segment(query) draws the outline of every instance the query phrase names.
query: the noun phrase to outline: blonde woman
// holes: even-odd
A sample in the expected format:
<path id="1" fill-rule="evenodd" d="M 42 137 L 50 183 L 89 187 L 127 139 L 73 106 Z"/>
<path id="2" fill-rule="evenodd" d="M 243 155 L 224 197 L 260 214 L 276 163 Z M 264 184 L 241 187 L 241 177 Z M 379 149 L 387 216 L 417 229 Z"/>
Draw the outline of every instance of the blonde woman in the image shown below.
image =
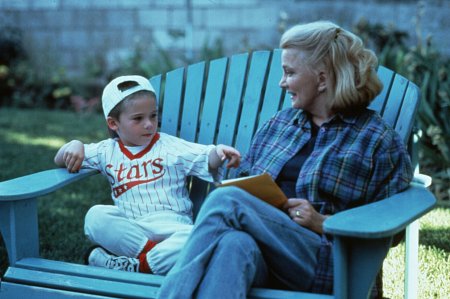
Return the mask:
<path id="1" fill-rule="evenodd" d="M 257 132 L 240 166 L 240 172 L 251 175 L 267 172 L 274 178 L 289 199 L 282 211 L 235 187 L 220 188 L 210 194 L 202 207 L 191 234 L 176 264 L 164 281 L 159 298 L 245 298 L 252 285 L 322 293 L 333 293 L 333 280 L 332 239 L 323 233 L 323 222 L 329 215 L 388 197 L 407 188 L 413 175 L 410 159 L 401 138 L 376 113 L 366 108 L 383 87 L 376 74 L 377 59 L 374 53 L 364 47 L 360 38 L 331 22 L 320 21 L 296 26 L 285 32 L 281 39 L 283 75 L 279 84 L 291 97 L 291 107 L 277 113 Z"/>

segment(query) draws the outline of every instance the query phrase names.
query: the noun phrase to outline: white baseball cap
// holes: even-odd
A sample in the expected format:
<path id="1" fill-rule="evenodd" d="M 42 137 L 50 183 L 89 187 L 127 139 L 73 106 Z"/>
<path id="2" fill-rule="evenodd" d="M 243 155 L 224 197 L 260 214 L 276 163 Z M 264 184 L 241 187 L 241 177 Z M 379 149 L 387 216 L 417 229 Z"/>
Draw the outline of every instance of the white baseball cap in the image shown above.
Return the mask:
<path id="1" fill-rule="evenodd" d="M 118 104 L 126 97 L 136 92 L 145 90 L 155 93 L 155 91 L 153 87 L 147 78 L 141 76 L 135 75 L 130 75 L 126 76 L 121 76 L 116 78 L 106 85 L 103 91 L 102 98 L 102 106 L 105 118 L 107 118 L 112 109 Z M 126 89 L 122 89 L 118 86 L 126 82 L 136 83 L 136 85 Z"/>

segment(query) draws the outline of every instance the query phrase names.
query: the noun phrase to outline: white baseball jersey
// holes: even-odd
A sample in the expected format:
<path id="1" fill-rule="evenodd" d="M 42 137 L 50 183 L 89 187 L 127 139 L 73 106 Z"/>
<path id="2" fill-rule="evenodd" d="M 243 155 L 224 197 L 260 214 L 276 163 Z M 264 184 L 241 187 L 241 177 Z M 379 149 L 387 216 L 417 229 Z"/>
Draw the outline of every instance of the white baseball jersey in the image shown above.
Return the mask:
<path id="1" fill-rule="evenodd" d="M 218 168 L 217 173 L 210 173 L 208 163 L 210 150 L 214 149 L 214 145 L 203 145 L 189 142 L 179 138 L 162 133 L 157 133 L 149 145 L 141 147 L 125 147 L 121 141 L 114 139 L 108 139 L 98 143 L 85 145 L 85 158 L 82 167 L 98 169 L 109 180 L 112 190 L 112 198 L 116 206 L 118 206 L 128 218 L 135 219 L 155 212 L 169 210 L 192 216 L 192 203 L 189 198 L 186 183 L 187 176 L 195 176 L 210 182 L 221 180 L 223 175 L 223 167 Z"/>

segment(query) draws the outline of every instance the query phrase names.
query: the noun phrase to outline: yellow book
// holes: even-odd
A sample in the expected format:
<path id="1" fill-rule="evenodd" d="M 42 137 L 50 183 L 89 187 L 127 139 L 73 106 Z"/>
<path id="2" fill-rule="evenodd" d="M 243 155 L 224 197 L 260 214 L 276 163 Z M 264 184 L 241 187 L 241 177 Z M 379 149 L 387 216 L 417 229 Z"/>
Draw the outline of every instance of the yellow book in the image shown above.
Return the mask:
<path id="1" fill-rule="evenodd" d="M 281 208 L 287 200 L 286 196 L 273 179 L 268 173 L 263 173 L 263 174 L 244 177 L 234 179 L 224 180 L 217 186 L 235 186 L 240 188 L 259 198 L 276 207 Z"/>

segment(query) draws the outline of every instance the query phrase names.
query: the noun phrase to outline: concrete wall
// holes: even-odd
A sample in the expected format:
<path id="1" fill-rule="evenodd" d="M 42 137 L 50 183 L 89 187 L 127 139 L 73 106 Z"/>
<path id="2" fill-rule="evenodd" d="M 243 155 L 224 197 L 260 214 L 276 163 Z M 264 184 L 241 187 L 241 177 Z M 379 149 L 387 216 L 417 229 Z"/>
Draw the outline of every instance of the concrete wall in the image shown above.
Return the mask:
<path id="1" fill-rule="evenodd" d="M 418 10 L 418 1 L 358 0 L 327 1 L 271 0 L 98 0 L 0 0 L 0 26 L 12 26 L 22 29 L 27 48 L 36 53 L 41 62 L 49 61 L 63 66 L 70 71 L 80 72 L 87 60 L 100 56 L 104 57 L 108 68 L 120 62 L 120 58 L 129 56 L 136 47 L 146 47 L 150 53 L 161 47 L 180 57 L 199 59 L 196 55 L 205 43 L 212 47 L 221 39 L 228 54 L 244 51 L 249 48 L 256 49 L 277 47 L 281 31 L 285 25 L 322 19 L 329 19 L 349 29 L 363 17 L 372 23 L 392 24 L 397 28 L 407 31 L 412 35 L 411 44 L 415 43 L 415 20 Z M 450 54 L 449 23 L 450 25 L 450 0 L 423 1 L 423 14 L 420 22 L 423 36 L 432 35 L 434 42 L 443 53 Z"/>

